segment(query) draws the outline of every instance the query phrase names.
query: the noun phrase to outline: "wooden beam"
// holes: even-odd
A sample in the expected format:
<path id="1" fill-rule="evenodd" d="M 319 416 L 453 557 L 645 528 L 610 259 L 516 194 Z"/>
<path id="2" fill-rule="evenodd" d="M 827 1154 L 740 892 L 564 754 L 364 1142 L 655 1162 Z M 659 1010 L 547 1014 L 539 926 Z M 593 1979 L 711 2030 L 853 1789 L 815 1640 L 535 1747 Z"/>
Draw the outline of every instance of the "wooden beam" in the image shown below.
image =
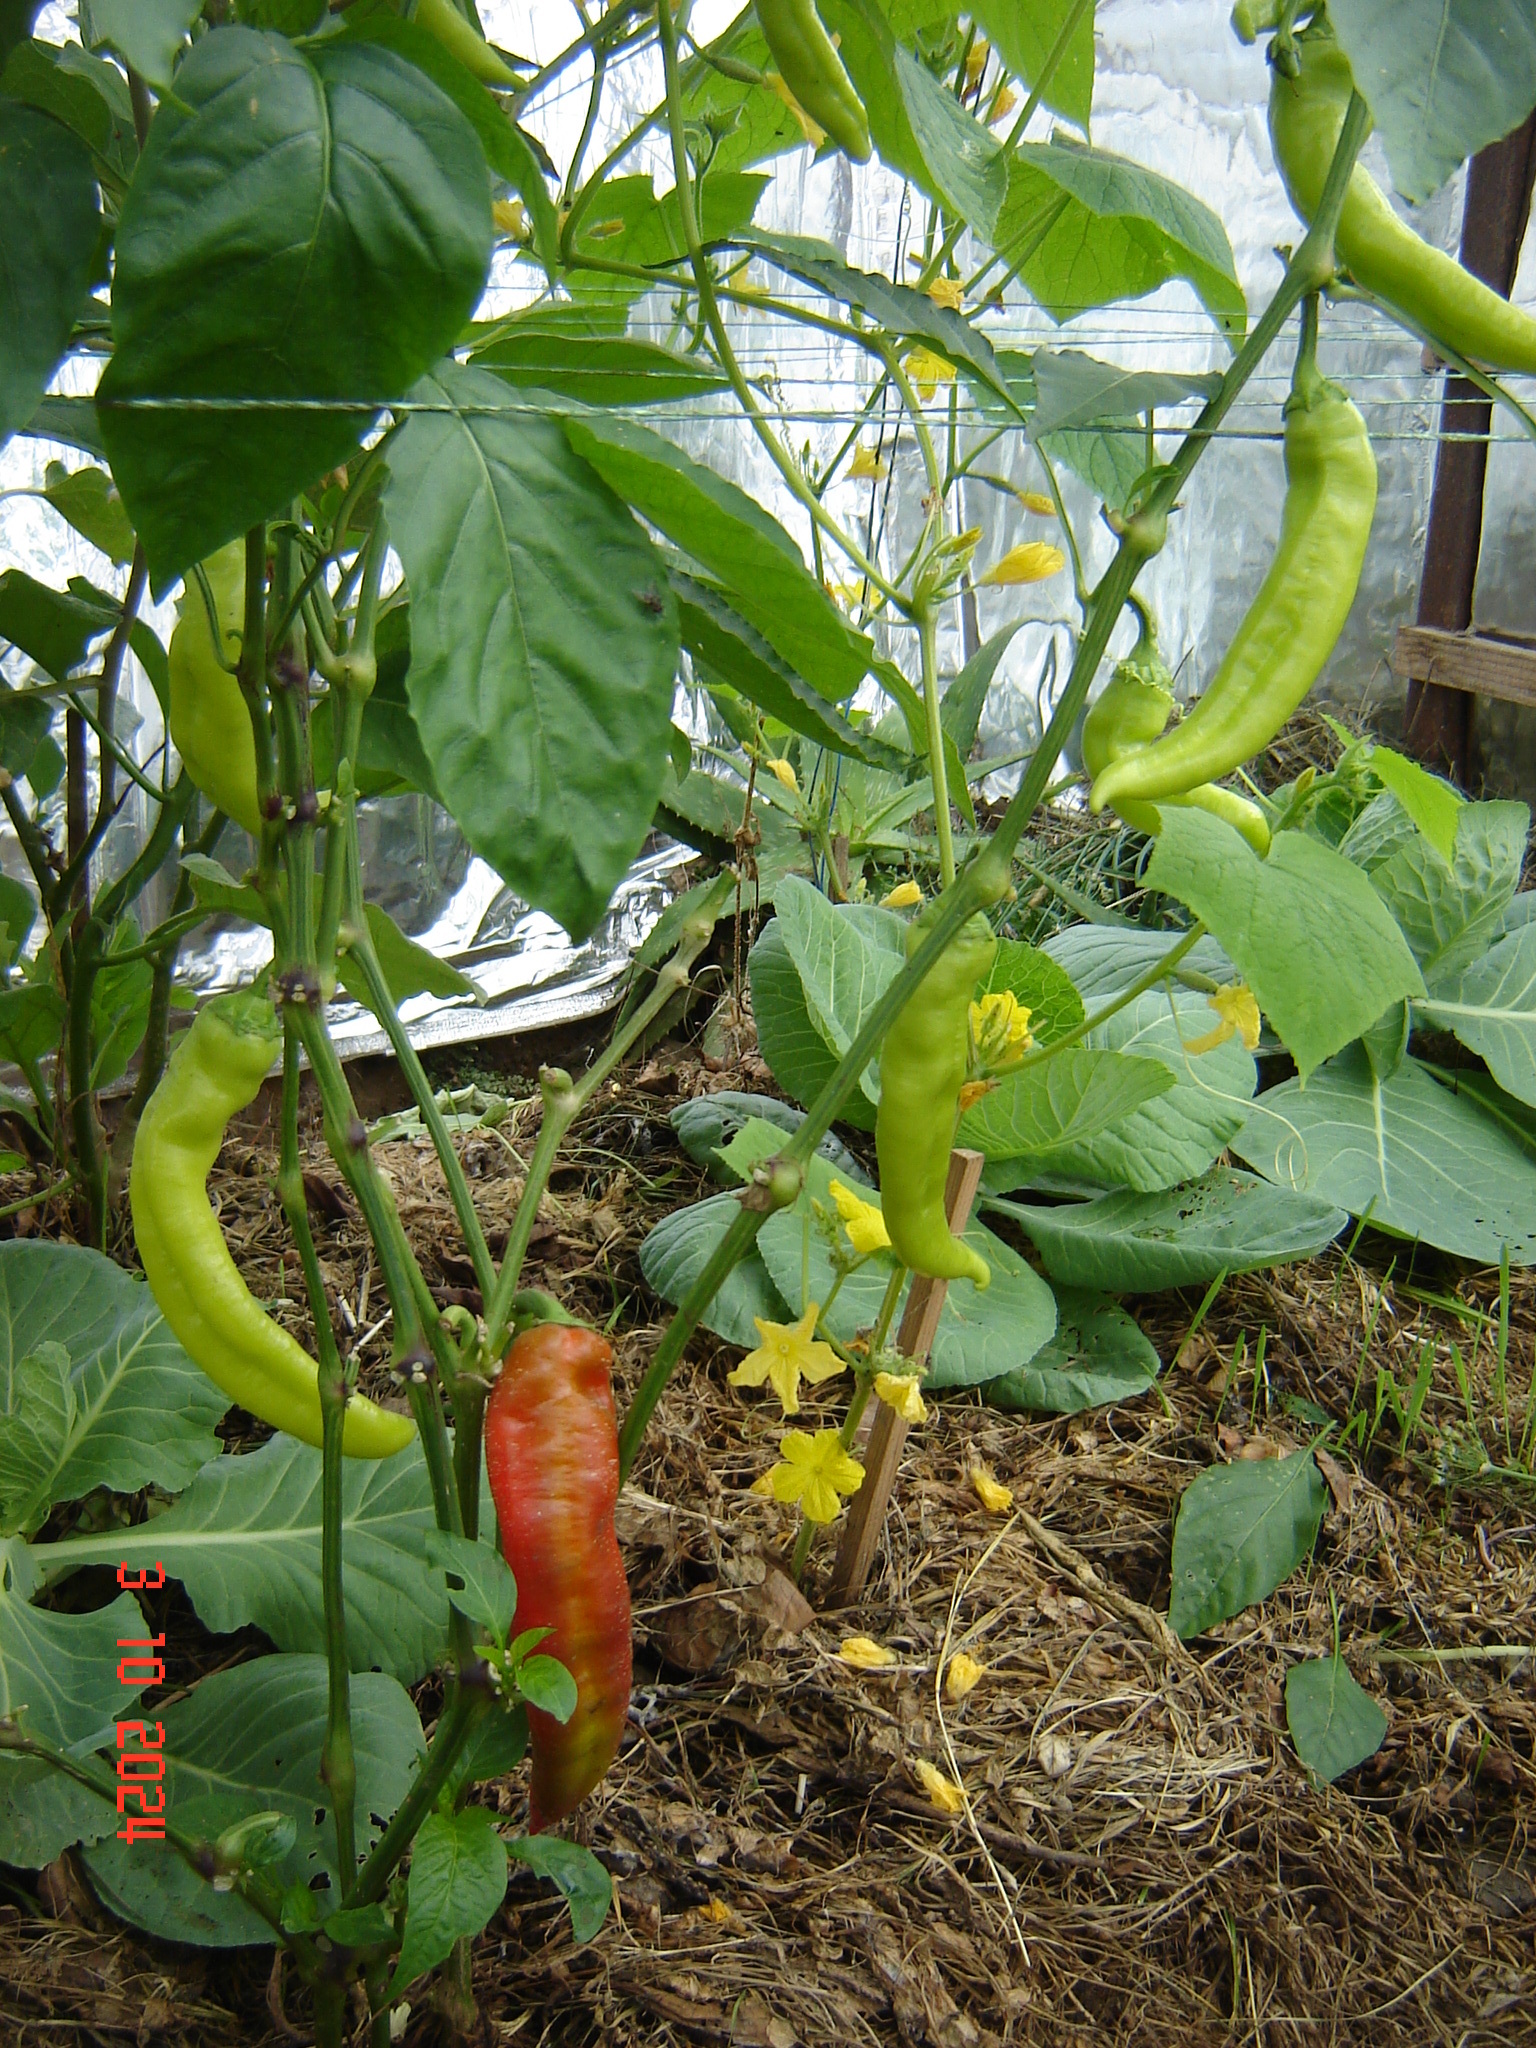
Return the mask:
<path id="1" fill-rule="evenodd" d="M 1418 626 L 1454 633 L 1471 626 L 1481 534 L 1491 403 L 1470 381 L 1450 373 L 1446 379 L 1417 613 Z M 1517 131 L 1474 155 L 1468 170 L 1460 251 L 1463 267 L 1508 298 L 1518 264 L 1536 170 L 1536 117 L 1534 113 Z M 1409 746 L 1425 764 L 1465 785 L 1468 775 L 1474 684 L 1446 685 L 1440 678 L 1411 674 L 1404 725 Z"/>
<path id="2" fill-rule="evenodd" d="M 1393 672 L 1414 684 L 1448 693 L 1465 693 L 1536 707 L 1536 646 L 1488 636 L 1417 626 L 1398 628 L 1391 659 Z"/>
<path id="3" fill-rule="evenodd" d="M 829 1609 L 849 1605 L 861 1596 L 878 1543 L 909 1425 L 887 1405 L 871 1398 L 876 1414 L 862 1458 L 865 1476 L 844 1524 L 825 1603 Z M 920 1275 L 913 1278 L 895 1348 L 920 1366 L 925 1363 L 935 1337 L 948 1283 Z M 946 1215 L 955 1234 L 964 1230 L 980 1181 L 985 1159 L 979 1152 L 958 1148 L 952 1153 L 946 1190 Z"/>

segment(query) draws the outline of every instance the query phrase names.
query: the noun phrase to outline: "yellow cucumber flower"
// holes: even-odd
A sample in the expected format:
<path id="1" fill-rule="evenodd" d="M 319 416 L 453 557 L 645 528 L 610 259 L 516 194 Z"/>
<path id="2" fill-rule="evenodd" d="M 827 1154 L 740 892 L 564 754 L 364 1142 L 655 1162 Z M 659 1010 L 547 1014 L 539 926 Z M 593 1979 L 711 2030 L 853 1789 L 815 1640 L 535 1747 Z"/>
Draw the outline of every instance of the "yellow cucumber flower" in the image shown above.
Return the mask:
<path id="1" fill-rule="evenodd" d="M 1065 566 L 1066 558 L 1062 550 L 1051 543 L 1034 541 L 1018 544 L 978 579 L 982 584 L 992 586 L 1008 586 L 1028 584 L 1046 580 L 1055 575 Z"/>
<path id="2" fill-rule="evenodd" d="M 1259 1043 L 1261 1026 L 1260 1012 L 1254 997 L 1246 985 L 1239 983 L 1218 989 L 1208 997 L 1208 1004 L 1220 1021 L 1208 1032 L 1185 1042 L 1184 1050 L 1193 1055 L 1199 1055 L 1213 1049 L 1239 1033 L 1246 1050 L 1253 1051 Z"/>
<path id="3" fill-rule="evenodd" d="M 856 1493 L 864 1480 L 864 1467 L 844 1450 L 838 1431 L 826 1428 L 813 1437 L 796 1430 L 786 1431 L 779 1444 L 783 1459 L 769 1474 L 774 1497 L 785 1505 L 798 1502 L 807 1519 L 820 1525 L 832 1522 L 840 1511 L 840 1497 Z"/>
<path id="4" fill-rule="evenodd" d="M 889 1248 L 890 1242 L 880 1207 L 861 1199 L 853 1190 L 834 1178 L 828 1187 L 849 1241 L 854 1250 L 866 1256 Z"/>
<path id="5" fill-rule="evenodd" d="M 813 1339 L 820 1306 L 811 1302 L 797 1325 L 784 1326 L 759 1318 L 753 1318 L 761 1343 L 727 1376 L 730 1384 L 755 1388 L 770 1382 L 780 1402 L 786 1417 L 798 1413 L 798 1386 L 801 1378 L 814 1385 L 845 1371 L 844 1364 L 829 1344 Z"/>
<path id="6" fill-rule="evenodd" d="M 954 366 L 941 356 L 927 348 L 919 347 L 912 350 L 905 359 L 904 366 L 923 401 L 931 400 L 940 384 L 954 381 L 956 374 Z"/>
<path id="7" fill-rule="evenodd" d="M 898 884 L 881 900 L 880 907 L 895 910 L 908 909 L 923 902 L 923 893 L 920 887 L 915 881 L 907 880 Z"/>
<path id="8" fill-rule="evenodd" d="M 927 1419 L 927 1410 L 921 1394 L 919 1382 L 915 1375 L 899 1375 L 881 1371 L 876 1374 L 873 1381 L 873 1389 L 878 1398 L 908 1424 L 920 1424 Z"/>
<path id="9" fill-rule="evenodd" d="M 964 1810 L 964 1797 L 959 1787 L 934 1765 L 925 1759 L 914 1759 L 913 1769 L 933 1805 L 945 1814 L 958 1814 Z"/>
<path id="10" fill-rule="evenodd" d="M 869 1670 L 890 1669 L 899 1663 L 897 1654 L 868 1636 L 856 1635 L 843 1640 L 838 1655 L 840 1660 L 858 1669 Z"/>

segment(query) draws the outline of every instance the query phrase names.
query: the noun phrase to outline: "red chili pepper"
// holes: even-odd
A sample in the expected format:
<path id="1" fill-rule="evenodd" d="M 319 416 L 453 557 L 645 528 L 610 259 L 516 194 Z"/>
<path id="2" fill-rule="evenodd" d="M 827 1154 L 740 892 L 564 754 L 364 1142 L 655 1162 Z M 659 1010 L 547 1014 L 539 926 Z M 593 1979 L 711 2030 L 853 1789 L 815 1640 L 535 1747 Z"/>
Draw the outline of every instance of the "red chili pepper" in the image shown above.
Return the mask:
<path id="1" fill-rule="evenodd" d="M 586 1328 L 549 1323 L 526 1330 L 513 1341 L 486 1407 L 486 1464 L 503 1553 L 517 1581 L 516 1629 L 547 1627 L 554 1632 L 537 1647 L 566 1665 L 577 1685 L 577 1706 L 565 1725 L 530 1706 L 532 1769 L 530 1832 L 538 1833 L 568 1814 L 601 1779 L 619 1748 L 632 1677 L 630 1596 L 613 1525 L 619 1480 L 616 1419 L 610 1377 L 611 1347 Z"/>

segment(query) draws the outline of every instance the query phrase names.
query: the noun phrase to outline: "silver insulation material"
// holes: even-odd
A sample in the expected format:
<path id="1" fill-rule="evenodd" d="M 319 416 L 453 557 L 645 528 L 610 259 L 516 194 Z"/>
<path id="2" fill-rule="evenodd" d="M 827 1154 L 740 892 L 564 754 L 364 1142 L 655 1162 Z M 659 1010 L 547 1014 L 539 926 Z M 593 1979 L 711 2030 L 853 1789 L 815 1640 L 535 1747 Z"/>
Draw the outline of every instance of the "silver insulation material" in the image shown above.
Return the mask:
<path id="1" fill-rule="evenodd" d="M 517 902 L 426 799 L 388 799 L 365 807 L 366 886 L 410 935 L 467 970 L 487 993 L 484 1006 L 418 1000 L 406 1009 L 413 1040 L 435 1044 L 590 1015 L 612 1001 L 629 956 L 659 913 L 686 850 L 664 844 L 641 855 L 594 938 L 575 947 L 551 920 Z M 1092 141 L 1183 184 L 1221 215 L 1253 313 L 1281 276 L 1276 250 L 1298 234 L 1271 161 L 1265 116 L 1268 81 L 1262 47 L 1243 49 L 1227 27 L 1228 0 L 1100 0 Z M 1333 703 L 1372 706 L 1390 726 L 1402 691 L 1385 664 L 1395 628 L 1414 616 L 1443 380 L 1424 367 L 1418 344 L 1367 309 L 1342 304 L 1326 311 L 1319 359 L 1362 406 L 1380 462 L 1380 502 L 1359 596 L 1321 687 Z M 1263 575 L 1278 530 L 1283 483 L 1280 438 L 1294 327 L 1244 394 L 1197 470 L 1165 549 L 1141 579 L 1185 695 L 1203 688 Z M 905 256 L 922 242 L 927 203 L 877 161 L 860 168 L 801 149 L 770 164 L 758 225 L 826 239 L 856 266 L 911 276 Z M 1175 282 L 1130 305 L 1087 312 L 1059 327 L 1014 286 L 983 326 L 996 347 L 1076 348 L 1132 369 L 1220 370 L 1228 348 L 1189 285 Z M 842 442 L 875 381 L 869 359 L 845 340 L 735 308 L 732 333 L 749 376 L 769 379 L 770 408 L 793 447 L 824 463 Z M 983 754 L 1002 759 L 1032 747 L 1070 662 L 1071 586 L 1066 574 L 1039 585 L 977 592 L 975 624 L 983 640 L 1014 619 L 1023 621 L 999 667 L 980 735 Z M 1514 420 L 1497 412 L 1489 470 L 1476 622 L 1511 631 L 1536 631 L 1536 447 Z M 731 402 L 648 407 L 644 418 L 758 497 L 811 553 L 808 522 Z M 882 425 L 888 480 L 835 485 L 829 503 L 839 518 L 899 562 L 920 526 L 924 477 L 909 435 L 893 447 L 894 413 Z M 119 591 L 126 578 L 37 498 L 0 498 L 0 561 L 58 585 L 74 574 Z M 182 976 L 200 992 L 238 983 L 266 957 L 266 935 L 227 921 L 207 925 L 182 947 Z M 658 102 L 662 82 L 653 52 L 615 61 L 586 162 L 595 163 Z M 573 15 L 551 0 L 478 0 L 493 41 L 542 61 L 570 42 Z M 959 514 L 983 530 L 978 566 L 1054 528 L 1006 493 L 971 482 Z M 559 162 L 566 161 L 586 113 L 591 72 L 584 58 L 525 117 Z M 1530 715 L 1483 705 L 1478 729 L 1498 746 L 1497 779 L 1509 789 L 1536 786 Z M 146 678 L 130 656 L 123 695 L 124 741 L 154 780 L 163 764 L 160 711 Z M 0 453 L 0 491 L 41 484 L 48 462 L 79 466 L 80 453 L 19 435 Z M 1114 547 L 1089 488 L 1063 468 L 1058 472 L 1091 580 Z M 542 274 L 502 249 L 487 288 L 482 317 L 508 312 L 538 296 Z M 1453 251 L 1460 236 L 1462 177 L 1407 215 L 1421 234 Z M 120 870 L 144 836 L 150 804 L 137 790 L 124 807 L 98 858 L 102 877 Z M 984 466 L 1008 485 L 1039 491 L 1045 479 L 1022 430 L 992 448 Z M 338 1003 L 332 1020 L 349 1054 L 382 1043 L 369 1017 Z M 623 167 L 672 183 L 664 132 L 649 132 Z M 634 329 L 665 340 L 674 326 L 670 296 L 658 290 L 635 306 Z M 970 652 L 960 606 L 953 605 L 941 641 L 941 665 L 953 672 Z M 693 32 L 707 40 L 738 11 L 721 0 L 698 0 Z M 877 626 L 879 648 L 915 674 L 912 636 Z M 36 32 L 56 40 L 74 32 L 58 5 L 46 6 Z M 1536 303 L 1536 258 L 1528 246 L 1515 297 Z M 985 425 L 962 389 L 961 447 Z M 146 925 L 165 911 L 169 888 L 154 888 L 140 907 Z M 701 734 L 701 705 L 681 691 L 679 721 Z M 72 363 L 59 388 L 90 389 L 91 366 Z M 29 665 L 12 651 L 0 658 L 7 681 L 24 683 Z M 1383 151 L 1373 138 L 1363 161 L 1390 188 Z M 27 877 L 9 833 L 0 842 L 5 870 Z M 166 602 L 146 612 L 164 641 L 175 613 Z M 1192 404 L 1158 419 L 1167 436 L 1193 416 Z M 229 830 L 220 857 L 240 869 L 239 834 Z M 990 778 L 989 790 L 1011 786 L 1015 765 Z M 1042 109 L 1030 133 L 1044 138 L 1053 122 Z M 811 295 L 774 272 L 775 291 Z M 1111 647 L 1117 653 L 1133 636 L 1127 619 Z M 883 437 L 878 412 L 864 438 Z"/>

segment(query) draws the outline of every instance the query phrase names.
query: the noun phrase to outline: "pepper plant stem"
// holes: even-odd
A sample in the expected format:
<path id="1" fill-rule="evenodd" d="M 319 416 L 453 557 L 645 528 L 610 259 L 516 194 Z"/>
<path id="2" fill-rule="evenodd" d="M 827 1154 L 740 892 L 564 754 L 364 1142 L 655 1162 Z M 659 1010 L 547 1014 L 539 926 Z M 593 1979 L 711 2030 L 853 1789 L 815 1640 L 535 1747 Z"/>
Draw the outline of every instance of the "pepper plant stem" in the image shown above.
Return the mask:
<path id="1" fill-rule="evenodd" d="M 944 888 L 951 886 L 955 878 L 955 860 L 937 670 L 937 621 L 931 606 L 925 606 L 919 616 L 922 684 L 926 721 L 930 773 L 933 795 L 933 812 L 939 852 L 941 883 Z"/>
<path id="2" fill-rule="evenodd" d="M 686 926 L 674 955 L 658 974 L 655 987 L 613 1036 L 603 1054 L 577 1083 L 561 1085 L 558 1077 L 540 1078 L 545 1112 L 503 1261 L 486 1305 L 487 1354 L 497 1359 L 505 1346 L 513 1305 L 540 1201 L 558 1145 L 585 1104 L 678 991 L 687 986 L 692 965 L 712 937 L 716 914 L 735 880 L 728 871 L 717 878 L 716 887 Z"/>
<path id="3" fill-rule="evenodd" d="M 349 1387 L 347 1374 L 336 1345 L 324 1283 L 309 1222 L 298 1142 L 299 1040 L 291 1022 L 285 1026 L 280 1136 L 279 1195 L 300 1257 L 319 1353 L 318 1392 L 322 1426 L 322 1507 L 321 1576 L 328 1677 L 328 1722 L 322 1749 L 321 1777 L 331 1793 L 339 1871 L 345 1876 L 356 1867 L 355 1834 L 356 1767 L 350 1716 L 350 1676 L 343 1580 L 343 1432 Z"/>

